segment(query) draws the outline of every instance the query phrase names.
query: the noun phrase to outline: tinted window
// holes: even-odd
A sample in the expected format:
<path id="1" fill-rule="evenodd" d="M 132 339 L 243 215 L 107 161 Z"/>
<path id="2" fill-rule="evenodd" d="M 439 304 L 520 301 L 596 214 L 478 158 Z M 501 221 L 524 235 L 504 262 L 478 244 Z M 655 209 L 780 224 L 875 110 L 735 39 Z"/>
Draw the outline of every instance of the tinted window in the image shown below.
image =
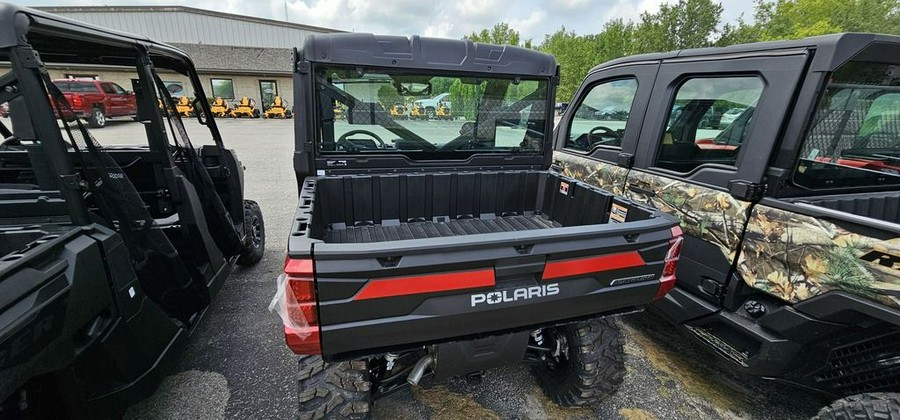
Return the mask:
<path id="1" fill-rule="evenodd" d="M 620 147 L 625 130 L 631 107 L 635 97 L 638 85 L 634 78 L 609 81 L 593 86 L 575 110 L 573 118 L 570 125 L 565 147 L 570 149 L 589 151 L 597 147 Z"/>
<path id="2" fill-rule="evenodd" d="M 213 97 L 219 97 L 227 99 L 233 99 L 235 98 L 232 79 L 211 79 L 212 91 Z"/>
<path id="3" fill-rule="evenodd" d="M 852 61 L 835 71 L 823 95 L 800 150 L 799 162 L 794 175 L 794 182 L 804 187 L 818 189 L 856 187 L 865 187 L 900 184 L 900 89 L 900 64 Z"/>
<path id="4" fill-rule="evenodd" d="M 763 90 L 763 82 L 758 76 L 745 76 L 741 77 L 709 78 L 695 78 L 687 80 L 678 89 L 668 115 L 666 129 L 662 137 L 656 166 L 681 172 L 688 172 L 703 164 L 717 164 L 735 166 L 738 153 L 749 130 L 756 104 Z"/>
<path id="5" fill-rule="evenodd" d="M 110 84 L 113 89 L 115 94 L 117 94 L 121 95 L 126 94 L 126 91 L 119 85 L 115 83 L 110 83 Z"/>
<path id="6" fill-rule="evenodd" d="M 112 85 L 108 83 L 102 83 L 101 86 L 104 92 L 104 93 L 111 94 L 115 94 L 116 92 Z"/>
<path id="7" fill-rule="evenodd" d="M 477 153 L 494 153 L 539 154 L 542 149 L 547 122 L 548 79 L 530 80 L 522 78 L 498 76 L 473 78 L 451 73 L 414 73 L 410 71 L 377 70 L 361 71 L 354 67 L 333 66 L 316 69 L 321 139 L 318 148 L 322 154 L 356 153 L 375 154 L 401 154 L 418 159 L 461 159 Z"/>

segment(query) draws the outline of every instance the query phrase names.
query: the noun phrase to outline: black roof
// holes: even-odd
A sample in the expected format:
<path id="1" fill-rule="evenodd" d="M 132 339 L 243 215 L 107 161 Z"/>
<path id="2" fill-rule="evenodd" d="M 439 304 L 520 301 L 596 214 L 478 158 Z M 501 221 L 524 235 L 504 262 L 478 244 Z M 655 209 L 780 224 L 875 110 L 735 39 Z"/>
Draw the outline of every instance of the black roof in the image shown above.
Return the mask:
<path id="1" fill-rule="evenodd" d="M 358 66 L 412 68 L 416 69 L 530 76 L 556 76 L 556 59 L 550 54 L 514 46 L 476 43 L 469 40 L 459 40 L 412 36 L 408 38 L 403 36 L 389 36 L 359 33 L 344 33 L 340 34 L 315 34 L 307 37 L 300 53 L 301 59 L 319 63 L 348 64 Z"/>
<path id="2" fill-rule="evenodd" d="M 815 50 L 815 59 L 812 64 L 811 71 L 832 71 L 850 59 L 868 46 L 874 43 L 900 44 L 900 36 L 865 33 L 840 33 L 806 38 L 797 40 L 761 42 L 735 45 L 724 47 L 698 48 L 659 53 L 642 54 L 619 58 L 601 64 L 591 69 L 590 73 L 614 66 L 642 62 L 653 62 L 666 60 L 715 57 L 731 57 L 762 55 L 776 53 L 780 51 L 803 50 Z"/>
<path id="3" fill-rule="evenodd" d="M 119 31 L 101 27 L 55 15 L 31 8 L 19 6 L 11 3 L 0 2 L 0 48 L 7 48 L 23 43 L 34 44 L 40 33 L 52 34 L 56 39 L 69 39 L 75 42 L 84 41 L 113 46 L 133 46 L 142 45 L 152 52 L 185 61 L 190 61 L 189 57 L 180 50 L 167 44 L 154 41 L 144 36 Z M 37 48 L 43 55 L 66 54 L 66 44 L 47 44 Z M 93 58 L 89 54 L 78 57 L 88 62 Z M 109 51 L 98 51 L 98 60 Z"/>

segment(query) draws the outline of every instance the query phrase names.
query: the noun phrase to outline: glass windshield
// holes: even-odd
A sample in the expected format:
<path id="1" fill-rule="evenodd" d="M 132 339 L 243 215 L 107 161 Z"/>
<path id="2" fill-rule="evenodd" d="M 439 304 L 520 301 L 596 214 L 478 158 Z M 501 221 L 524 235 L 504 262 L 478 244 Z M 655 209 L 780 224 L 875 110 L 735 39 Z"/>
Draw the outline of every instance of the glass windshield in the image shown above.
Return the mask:
<path id="1" fill-rule="evenodd" d="M 320 132 L 319 151 L 324 154 L 355 154 L 400 153 L 425 158 L 441 158 L 448 153 L 468 155 L 476 153 L 541 153 L 547 121 L 546 107 L 549 90 L 549 81 L 516 78 L 421 74 L 342 67 L 327 67 L 316 70 Z"/>
<path id="2" fill-rule="evenodd" d="M 800 152 L 800 159 L 794 177 L 795 183 L 808 188 L 817 189 L 860 187 L 873 187 L 900 184 L 900 64 L 854 61 L 845 65 L 834 73 L 822 98 Z"/>

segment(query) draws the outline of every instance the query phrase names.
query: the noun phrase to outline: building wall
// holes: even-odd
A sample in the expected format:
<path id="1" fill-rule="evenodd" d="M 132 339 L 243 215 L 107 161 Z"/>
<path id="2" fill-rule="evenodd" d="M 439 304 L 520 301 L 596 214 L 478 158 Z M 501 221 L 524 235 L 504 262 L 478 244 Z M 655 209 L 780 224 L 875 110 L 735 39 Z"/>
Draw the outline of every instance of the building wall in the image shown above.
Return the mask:
<path id="1" fill-rule="evenodd" d="M 305 36 L 314 33 L 340 32 L 330 29 L 289 23 L 273 20 L 233 15 L 186 7 L 136 7 L 122 6 L 110 7 L 100 6 L 98 7 L 43 7 L 39 9 L 73 19 L 126 32 L 140 34 L 158 41 L 173 43 L 221 45 L 252 47 L 291 48 L 301 45 Z"/>
<path id="2" fill-rule="evenodd" d="M 199 77 L 203 85 L 204 91 L 208 97 L 212 97 L 212 88 L 211 79 L 232 79 L 235 98 L 230 98 L 236 100 L 244 96 L 254 99 L 259 103 L 261 99 L 259 81 L 264 80 L 272 80 L 276 82 L 278 94 L 292 105 L 293 101 L 293 87 L 292 78 L 287 76 L 275 76 L 241 75 L 218 73 L 208 73 L 200 72 Z M 78 68 L 70 69 L 50 69 L 49 72 L 52 79 L 61 79 L 70 74 L 86 76 L 98 76 L 99 80 L 115 82 L 127 90 L 132 90 L 132 84 L 131 80 L 137 77 L 135 72 L 131 72 L 119 70 L 102 70 Z M 190 83 L 186 77 L 176 73 L 160 72 L 160 78 L 165 82 L 179 82 L 185 85 L 188 95 L 192 96 L 193 89 L 189 87 Z"/>

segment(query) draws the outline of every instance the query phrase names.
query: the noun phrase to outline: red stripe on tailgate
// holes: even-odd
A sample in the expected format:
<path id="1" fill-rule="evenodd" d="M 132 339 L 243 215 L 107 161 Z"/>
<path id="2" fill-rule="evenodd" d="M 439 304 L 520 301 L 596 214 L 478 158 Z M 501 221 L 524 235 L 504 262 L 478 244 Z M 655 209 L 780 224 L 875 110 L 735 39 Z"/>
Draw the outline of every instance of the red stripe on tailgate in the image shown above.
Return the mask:
<path id="1" fill-rule="evenodd" d="M 495 286 L 494 269 L 481 269 L 477 270 L 463 271 L 448 273 L 378 279 L 374 279 L 367 283 L 363 288 L 353 299 L 357 300 L 402 296 L 407 295 L 486 287 L 491 287 Z"/>
<path id="2" fill-rule="evenodd" d="M 594 257 L 548 262 L 545 266 L 542 279 L 546 280 L 619 269 L 641 266 L 645 265 L 645 262 L 637 250 L 623 253 Z"/>

